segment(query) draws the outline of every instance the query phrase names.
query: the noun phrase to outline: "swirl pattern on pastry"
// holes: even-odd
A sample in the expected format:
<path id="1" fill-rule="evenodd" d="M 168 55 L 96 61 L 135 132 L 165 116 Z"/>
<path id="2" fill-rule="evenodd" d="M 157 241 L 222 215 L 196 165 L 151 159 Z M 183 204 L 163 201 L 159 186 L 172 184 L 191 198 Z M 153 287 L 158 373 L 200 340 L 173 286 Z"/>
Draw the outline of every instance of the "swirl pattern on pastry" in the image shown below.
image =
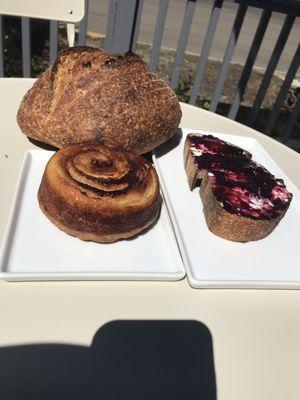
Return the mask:
<path id="1" fill-rule="evenodd" d="M 83 240 L 90 240 L 98 242 L 112 242 L 134 236 L 154 223 L 158 216 L 161 202 L 158 178 L 155 170 L 151 164 L 144 158 L 135 154 L 111 149 L 97 142 L 85 142 L 68 146 L 60 150 L 52 156 L 47 165 L 39 188 L 38 197 L 40 207 L 46 216 L 57 226 L 66 232 Z"/>

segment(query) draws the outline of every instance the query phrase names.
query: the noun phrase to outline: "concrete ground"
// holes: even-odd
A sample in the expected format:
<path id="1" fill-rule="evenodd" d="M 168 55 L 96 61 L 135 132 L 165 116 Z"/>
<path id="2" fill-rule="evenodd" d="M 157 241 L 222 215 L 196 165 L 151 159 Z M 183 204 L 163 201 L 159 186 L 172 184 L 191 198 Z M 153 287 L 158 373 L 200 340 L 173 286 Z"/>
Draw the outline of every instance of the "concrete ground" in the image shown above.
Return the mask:
<path id="1" fill-rule="evenodd" d="M 200 54 L 210 14 L 213 0 L 198 0 L 191 29 L 187 50 L 190 53 Z M 237 4 L 230 1 L 225 1 L 223 6 L 210 57 L 219 59 L 223 58 L 231 28 L 234 20 L 237 8 Z M 176 50 L 184 13 L 186 0 L 170 0 L 162 46 Z M 261 13 L 257 8 L 249 7 L 244 22 L 236 49 L 232 61 L 243 64 L 246 58 L 256 30 Z M 264 68 L 268 61 L 283 23 L 285 15 L 274 11 L 263 42 L 255 64 L 258 67 Z M 159 0 L 144 0 L 139 37 L 139 42 L 152 43 L 158 8 Z M 106 30 L 106 21 L 109 4 L 109 0 L 89 0 L 88 30 L 94 32 L 105 35 Z M 288 41 L 277 68 L 278 71 L 285 73 L 290 64 L 292 58 L 299 42 L 300 34 L 300 19 L 298 18 L 295 23 L 289 37 Z"/>

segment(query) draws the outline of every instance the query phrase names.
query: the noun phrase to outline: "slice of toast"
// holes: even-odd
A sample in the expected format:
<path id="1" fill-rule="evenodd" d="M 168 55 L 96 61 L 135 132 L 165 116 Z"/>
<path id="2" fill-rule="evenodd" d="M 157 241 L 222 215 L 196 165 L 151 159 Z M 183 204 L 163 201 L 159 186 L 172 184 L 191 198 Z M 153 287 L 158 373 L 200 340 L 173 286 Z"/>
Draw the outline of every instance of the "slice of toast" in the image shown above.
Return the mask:
<path id="1" fill-rule="evenodd" d="M 202 201 L 205 218 L 209 229 L 215 234 L 225 239 L 240 242 L 246 242 L 260 239 L 270 234 L 283 217 L 288 208 L 292 198 L 292 194 L 288 192 L 282 180 L 276 178 L 262 166 L 254 162 L 250 153 L 238 147 L 210 135 L 189 134 L 186 140 L 184 151 L 184 162 L 189 184 L 191 191 L 200 182 L 200 194 Z"/>
<path id="2" fill-rule="evenodd" d="M 211 135 L 193 134 L 188 135 L 185 142 L 184 151 L 184 163 L 187 174 L 189 185 L 191 190 L 200 183 L 205 171 L 208 170 L 212 163 L 216 164 L 227 163 L 232 159 L 251 159 L 252 157 L 251 153 L 239 147 L 223 141 Z M 200 167 L 196 161 L 201 160 L 202 166 Z"/>

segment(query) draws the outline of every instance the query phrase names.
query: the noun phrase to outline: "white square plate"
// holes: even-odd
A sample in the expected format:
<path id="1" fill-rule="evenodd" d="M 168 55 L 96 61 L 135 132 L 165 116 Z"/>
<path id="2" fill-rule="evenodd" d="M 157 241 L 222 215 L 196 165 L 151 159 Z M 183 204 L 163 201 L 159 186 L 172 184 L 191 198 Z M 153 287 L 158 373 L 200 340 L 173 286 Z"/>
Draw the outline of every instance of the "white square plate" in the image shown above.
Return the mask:
<path id="1" fill-rule="evenodd" d="M 163 203 L 159 221 L 150 229 L 133 239 L 120 241 L 110 244 L 103 244 L 82 241 L 63 232 L 50 222 L 39 209 L 37 198 L 37 191 L 47 162 L 53 153 L 42 150 L 36 150 L 26 152 L 2 248 L 0 262 L 0 278 L 7 280 L 178 280 L 184 277 L 185 273 L 173 230 L 165 205 Z"/>
<path id="2" fill-rule="evenodd" d="M 164 189 L 165 198 L 178 240 L 190 285 L 196 288 L 212 287 L 219 288 L 300 288 L 299 234 L 300 230 L 300 198 L 298 190 L 279 168 L 256 139 L 212 132 L 198 131 L 205 134 L 212 134 L 224 140 L 239 146 L 251 152 L 254 160 L 262 164 L 278 178 L 284 179 L 287 187 L 294 195 L 291 205 L 284 218 L 270 235 L 261 240 L 244 244 L 227 241 L 216 236 L 208 230 L 202 210 L 202 206 L 198 187 L 191 192 L 189 188 L 183 162 L 183 150 L 186 135 L 197 130 L 184 129 L 170 141 L 158 149 L 154 156 L 154 162 Z"/>

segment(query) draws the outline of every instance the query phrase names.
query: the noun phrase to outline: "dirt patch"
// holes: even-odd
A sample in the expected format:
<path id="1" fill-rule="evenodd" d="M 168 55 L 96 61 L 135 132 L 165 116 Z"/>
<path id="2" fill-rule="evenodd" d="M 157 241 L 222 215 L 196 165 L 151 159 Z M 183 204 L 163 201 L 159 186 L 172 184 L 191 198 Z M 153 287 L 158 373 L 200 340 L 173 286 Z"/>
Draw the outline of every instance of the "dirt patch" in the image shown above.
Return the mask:
<path id="1" fill-rule="evenodd" d="M 177 90 L 178 94 L 182 101 L 188 101 L 191 91 L 196 73 L 197 66 L 199 62 L 199 56 L 186 54 L 183 63 L 181 71 Z M 198 101 L 203 99 L 207 100 L 212 98 L 217 82 L 218 77 L 222 66 L 222 61 L 208 58 L 204 78 L 200 87 Z M 231 104 L 235 94 L 243 69 L 243 65 L 231 63 L 229 68 L 219 101 L 220 103 Z M 255 98 L 265 71 L 253 69 L 241 105 L 251 107 Z M 170 78 L 172 74 L 174 60 L 176 52 L 172 50 L 166 50 L 162 49 L 157 68 L 157 72 L 166 82 L 170 83 Z M 265 107 L 272 107 L 283 81 L 281 77 L 275 75 L 272 79 L 264 100 L 262 106 Z M 150 62 L 151 46 L 138 44 L 137 48 L 137 52 L 146 62 Z"/>
<path id="2" fill-rule="evenodd" d="M 208 110 L 210 109 L 210 102 L 216 87 L 217 82 L 222 65 L 222 60 L 208 59 L 203 80 L 196 101 L 195 105 Z M 221 94 L 219 98 L 219 103 L 216 112 L 227 117 L 232 101 L 233 101 L 244 66 L 239 64 L 231 63 L 229 67 Z M 180 101 L 188 102 L 189 100 L 194 81 L 199 60 L 199 56 L 190 54 L 186 54 L 182 66 L 176 93 Z M 236 119 L 240 123 L 247 124 L 247 120 L 258 91 L 265 72 L 264 70 L 253 68 L 244 94 L 240 106 Z M 275 101 L 284 81 L 284 77 L 274 74 L 269 85 L 256 120 L 253 127 L 263 133 Z M 272 131 L 271 136 L 279 140 L 283 134 L 291 114 L 300 95 L 299 87 L 290 89 L 279 114 Z M 157 70 L 158 74 L 168 83 L 170 83 L 173 69 L 173 65 L 176 54 L 175 50 L 161 49 L 160 56 L 158 61 Z M 300 152 L 300 120 L 294 127 L 292 134 L 287 143 L 291 147 Z M 137 48 L 137 52 L 147 63 L 149 62 L 152 48 L 148 45 L 138 44 Z"/>

